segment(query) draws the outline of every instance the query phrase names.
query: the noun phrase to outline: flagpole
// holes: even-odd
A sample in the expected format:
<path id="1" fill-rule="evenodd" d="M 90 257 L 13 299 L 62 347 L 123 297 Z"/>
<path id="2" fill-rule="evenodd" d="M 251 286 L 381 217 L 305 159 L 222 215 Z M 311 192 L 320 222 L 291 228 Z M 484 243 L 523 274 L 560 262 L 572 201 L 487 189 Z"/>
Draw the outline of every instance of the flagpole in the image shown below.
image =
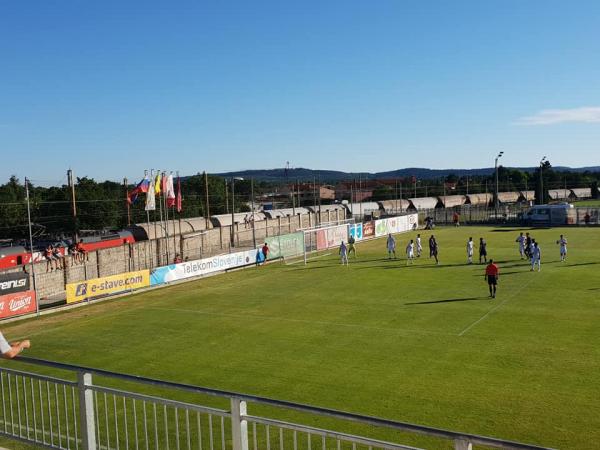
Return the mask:
<path id="1" fill-rule="evenodd" d="M 154 206 L 153 214 L 154 236 L 154 240 L 158 239 L 157 238 L 157 222 L 156 213 L 156 209 Z M 154 175 L 154 171 L 155 170 L 151 169 L 151 173 L 154 185 L 155 193 L 156 195 L 156 187 L 155 183 L 156 181 Z M 157 265 L 160 265 L 160 263 L 158 255 L 157 256 Z M 154 253 L 152 256 L 152 261 L 154 257 Z M 151 246 L 151 251 L 152 249 L 152 244 Z"/>
<path id="2" fill-rule="evenodd" d="M 172 220 L 173 234 L 173 256 L 175 257 L 178 252 L 177 249 L 176 236 L 175 213 L 175 203 L 173 206 Z M 169 177 L 173 190 L 173 194 L 175 191 L 173 183 L 173 173 L 171 170 Z M 175 197 L 175 201 L 176 203 L 176 199 Z"/>
<path id="3" fill-rule="evenodd" d="M 152 189 L 152 193 L 154 196 L 154 180 L 152 174 L 152 170 L 150 170 L 150 184 L 148 189 L 147 198 L 150 192 L 150 189 Z M 153 268 L 153 258 L 152 245 L 152 241 L 153 240 L 149 239 L 150 255 L 150 261 L 149 268 Z M 147 228 L 149 234 L 150 228 L 150 223 L 149 210 L 147 207 L 147 200 L 146 201 L 146 206 L 147 224 Z M 147 171 L 145 171 L 146 173 L 147 175 Z"/>
<path id="4" fill-rule="evenodd" d="M 183 258 L 182 244 L 181 223 L 182 201 L 181 187 L 179 171 L 177 171 L 177 188 L 178 190 L 176 196 L 176 202 L 178 213 L 179 232 L 180 246 L 180 251 L 181 255 L 179 255 Z"/>
<path id="5" fill-rule="evenodd" d="M 164 227 L 164 224 L 162 206 L 162 177 L 158 177 L 160 178 L 159 184 L 160 182 L 159 203 L 159 211 L 161 227 L 161 240 L 162 238 L 163 231 Z M 162 261 L 162 251 L 159 257 Z M 160 170 L 157 170 L 157 172 L 160 176 Z M 163 263 L 159 260 L 159 264 Z"/>
<path id="6" fill-rule="evenodd" d="M 169 222 L 168 213 L 167 198 L 166 191 L 163 196 L 164 205 L 165 213 L 165 227 L 166 243 L 167 265 L 168 265 L 171 258 L 170 257 L 169 239 L 168 220 Z M 163 178 L 166 177 L 166 171 L 162 171 Z M 166 183 L 162 183 L 164 188 L 164 186 Z"/>

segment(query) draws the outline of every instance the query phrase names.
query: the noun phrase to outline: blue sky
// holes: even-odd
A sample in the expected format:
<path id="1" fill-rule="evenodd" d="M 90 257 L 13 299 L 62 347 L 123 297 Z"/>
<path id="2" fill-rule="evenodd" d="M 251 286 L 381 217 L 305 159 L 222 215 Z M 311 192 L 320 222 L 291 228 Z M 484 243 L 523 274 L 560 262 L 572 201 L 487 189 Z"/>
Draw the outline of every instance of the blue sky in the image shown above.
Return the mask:
<path id="1" fill-rule="evenodd" d="M 139 178 L 145 168 L 177 169 L 183 174 L 285 166 L 354 171 L 376 171 L 407 167 L 461 168 L 490 166 L 497 151 L 504 150 L 506 166 L 533 166 L 545 154 L 556 165 L 600 165 L 600 1 L 529 1 L 515 0 L 492 1 L 260 2 L 92 2 L 43 0 L 0 3 L 0 120 L 1 182 L 13 173 L 48 185 L 63 180 L 69 166 L 79 175 L 103 179 Z"/>

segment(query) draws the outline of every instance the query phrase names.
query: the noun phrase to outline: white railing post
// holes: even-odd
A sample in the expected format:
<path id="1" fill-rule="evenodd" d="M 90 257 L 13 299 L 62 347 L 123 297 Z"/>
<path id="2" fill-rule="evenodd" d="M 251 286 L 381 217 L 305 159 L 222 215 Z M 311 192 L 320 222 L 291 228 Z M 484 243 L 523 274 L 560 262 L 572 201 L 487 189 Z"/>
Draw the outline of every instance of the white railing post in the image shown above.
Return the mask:
<path id="1" fill-rule="evenodd" d="M 247 421 L 243 418 L 247 413 L 247 407 L 246 402 L 236 398 L 231 398 L 231 415 L 233 450 L 248 450 L 248 428 Z"/>
<path id="2" fill-rule="evenodd" d="M 454 444 L 455 442 L 455 447 L 454 445 L 455 450 L 472 450 L 472 444 L 469 440 L 465 439 L 462 439 L 458 438 L 460 439 L 455 439 Z"/>
<path id="3" fill-rule="evenodd" d="M 92 374 L 87 372 L 80 371 L 77 375 L 78 382 L 79 404 L 80 431 L 81 435 L 82 446 L 84 450 L 97 450 L 95 428 L 94 403 L 94 397 L 93 392 L 90 388 L 92 385 Z"/>

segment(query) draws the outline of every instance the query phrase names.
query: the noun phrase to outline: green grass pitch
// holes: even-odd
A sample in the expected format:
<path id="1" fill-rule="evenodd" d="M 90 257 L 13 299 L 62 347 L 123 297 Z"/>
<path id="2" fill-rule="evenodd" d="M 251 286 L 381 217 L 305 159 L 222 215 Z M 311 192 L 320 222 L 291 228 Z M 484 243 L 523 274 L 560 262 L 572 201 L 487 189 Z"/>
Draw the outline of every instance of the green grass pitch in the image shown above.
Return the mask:
<path id="1" fill-rule="evenodd" d="M 358 244 L 358 258 L 351 257 L 349 267 L 340 266 L 336 249 L 321 254 L 307 265 L 275 263 L 99 303 L 33 320 L 7 324 L 1 329 L 8 338 L 31 337 L 33 346 L 27 355 L 81 365 L 276 398 L 438 427 L 567 449 L 598 449 L 600 436 L 600 229 L 579 228 L 534 229 L 530 232 L 540 242 L 543 256 L 541 272 L 530 272 L 528 262 L 520 260 L 516 240 L 518 228 L 459 227 L 433 230 L 440 244 L 440 267 L 428 258 L 428 231 L 421 231 L 425 255 L 407 268 L 403 249 L 416 232 L 396 236 L 399 260 L 387 260 L 385 238 Z M 466 265 L 466 242 L 468 237 L 487 239 L 489 256 L 500 262 L 501 273 L 496 300 L 489 299 L 481 264 Z M 568 262 L 561 264 L 556 240 L 562 232 L 569 240 Z M 405 443 L 437 446 L 417 437 Z"/>

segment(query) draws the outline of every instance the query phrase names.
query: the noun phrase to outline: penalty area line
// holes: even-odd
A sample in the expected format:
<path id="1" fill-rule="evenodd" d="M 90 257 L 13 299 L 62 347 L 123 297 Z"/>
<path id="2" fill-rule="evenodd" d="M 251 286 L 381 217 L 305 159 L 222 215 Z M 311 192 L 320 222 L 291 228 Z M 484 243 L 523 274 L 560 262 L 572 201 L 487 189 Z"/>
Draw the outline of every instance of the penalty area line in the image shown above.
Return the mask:
<path id="1" fill-rule="evenodd" d="M 506 303 L 513 298 L 531 284 L 534 280 L 536 279 L 532 277 L 529 282 L 528 282 L 523 285 L 500 303 L 491 309 L 487 312 L 481 317 L 469 325 L 458 334 L 458 336 L 462 336 L 497 310 Z"/>

